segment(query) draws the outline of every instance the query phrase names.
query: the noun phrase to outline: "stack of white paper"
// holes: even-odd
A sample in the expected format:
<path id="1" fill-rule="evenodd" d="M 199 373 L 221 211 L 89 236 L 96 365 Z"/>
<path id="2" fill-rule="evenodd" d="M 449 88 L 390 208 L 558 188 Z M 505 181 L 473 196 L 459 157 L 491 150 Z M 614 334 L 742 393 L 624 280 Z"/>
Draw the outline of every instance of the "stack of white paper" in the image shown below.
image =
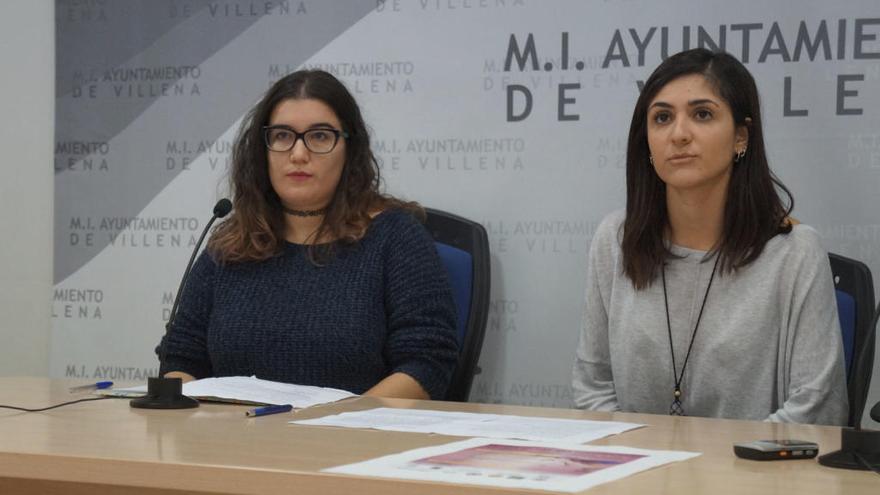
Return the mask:
<path id="1" fill-rule="evenodd" d="M 557 441 L 575 443 L 586 443 L 603 437 L 620 433 L 643 426 L 639 424 L 605 421 L 561 419 L 507 415 L 487 414 L 410 409 L 377 408 L 361 411 L 344 413 L 314 419 L 293 421 L 291 423 L 306 425 L 363 428 L 394 431 L 429 433 L 457 436 L 518 439 L 544 441 Z"/>
<path id="2" fill-rule="evenodd" d="M 240 377 L 229 377 L 208 378 L 188 382 L 183 384 L 182 394 L 202 400 L 213 401 L 235 402 L 259 405 L 282 405 L 289 404 L 296 408 L 303 408 L 337 401 L 355 395 L 347 391 L 329 388 L 282 383 L 259 379 L 255 377 Z M 100 392 L 104 395 L 123 397 L 143 396 L 146 392 L 146 386 L 121 389 L 112 389 Z"/>

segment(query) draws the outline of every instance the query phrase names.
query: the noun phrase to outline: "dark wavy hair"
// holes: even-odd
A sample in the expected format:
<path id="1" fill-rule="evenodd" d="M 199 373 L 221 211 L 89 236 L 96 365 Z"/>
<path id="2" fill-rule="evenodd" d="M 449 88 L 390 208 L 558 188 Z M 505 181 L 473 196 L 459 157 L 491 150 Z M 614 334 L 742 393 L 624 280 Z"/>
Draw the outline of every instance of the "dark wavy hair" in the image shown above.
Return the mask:
<path id="1" fill-rule="evenodd" d="M 415 203 L 404 202 L 380 192 L 381 179 L 378 164 L 370 146 L 370 136 L 357 103 L 342 82 L 329 73 L 318 70 L 302 70 L 290 74 L 277 81 L 243 120 L 232 151 L 230 178 L 234 209 L 230 218 L 216 227 L 208 244 L 208 251 L 220 262 L 260 261 L 281 254 L 285 240 L 285 218 L 280 199 L 270 183 L 267 153 L 262 127 L 268 125 L 271 114 L 278 104 L 288 99 L 316 99 L 328 105 L 334 112 L 347 133 L 345 162 L 339 182 L 319 228 L 312 236 L 309 253 L 314 263 L 331 257 L 337 245 L 351 245 L 364 237 L 371 220 L 371 214 L 392 207 L 405 209 L 423 218 L 425 212 Z"/>
<path id="2" fill-rule="evenodd" d="M 747 153 L 733 165 L 723 217 L 722 237 L 716 249 L 721 273 L 734 271 L 754 261 L 762 252 L 767 241 L 778 234 L 790 232 L 792 227 L 788 217 L 794 205 L 792 194 L 770 170 L 765 151 L 758 91 L 753 77 L 737 59 L 726 53 L 694 48 L 669 57 L 656 68 L 645 83 L 634 109 L 628 138 L 626 168 L 627 197 L 622 246 L 624 272 L 637 289 L 644 289 L 656 279 L 663 264 L 671 256 L 665 234 L 669 222 L 666 201 L 666 187 L 650 162 L 647 135 L 648 107 L 659 91 L 671 81 L 687 75 L 700 74 L 714 87 L 717 93 L 731 108 L 735 126 L 748 126 Z M 780 197 L 780 192 L 788 198 L 785 204 Z"/>

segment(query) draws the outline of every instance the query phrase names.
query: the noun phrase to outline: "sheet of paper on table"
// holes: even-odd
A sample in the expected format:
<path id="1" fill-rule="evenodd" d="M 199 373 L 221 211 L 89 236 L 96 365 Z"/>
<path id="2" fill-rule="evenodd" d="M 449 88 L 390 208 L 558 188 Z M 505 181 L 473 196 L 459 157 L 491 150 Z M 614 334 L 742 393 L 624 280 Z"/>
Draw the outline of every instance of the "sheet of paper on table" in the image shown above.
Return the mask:
<path id="1" fill-rule="evenodd" d="M 644 426 L 639 424 L 618 422 L 549 418 L 412 409 L 377 408 L 361 411 L 349 412 L 312 419 L 290 421 L 295 424 L 373 429 L 395 431 L 430 433 L 459 436 L 520 439 L 542 441 L 554 441 L 581 444 Z"/>
<path id="2" fill-rule="evenodd" d="M 256 405 L 279 405 L 290 404 L 295 408 L 303 408 L 337 401 L 355 395 L 347 391 L 329 388 L 283 383 L 259 379 L 255 377 L 225 377 L 209 378 L 183 383 L 183 394 L 201 400 L 210 401 L 231 402 Z M 97 391 L 103 395 L 119 397 L 138 397 L 146 394 L 147 386 L 143 386 Z"/>
<path id="3" fill-rule="evenodd" d="M 698 456 L 698 452 L 658 451 L 625 447 L 578 445 L 555 442 L 536 442 L 474 438 L 442 445 L 412 450 L 358 463 L 329 468 L 325 472 L 377 477 L 514 488 L 522 488 L 561 492 L 578 492 L 600 484 L 620 479 L 648 469 Z"/>

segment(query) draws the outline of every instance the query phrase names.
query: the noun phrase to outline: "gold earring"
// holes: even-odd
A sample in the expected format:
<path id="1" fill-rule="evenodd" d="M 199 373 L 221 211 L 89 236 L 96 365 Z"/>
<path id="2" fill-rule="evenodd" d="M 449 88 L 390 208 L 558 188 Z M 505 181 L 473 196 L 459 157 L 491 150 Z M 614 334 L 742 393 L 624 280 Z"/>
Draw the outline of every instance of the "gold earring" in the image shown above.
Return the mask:
<path id="1" fill-rule="evenodd" d="M 744 157 L 746 153 L 747 149 L 748 148 L 743 148 L 742 150 L 738 151 L 735 155 L 734 162 L 737 163 L 741 161 Z"/>
<path id="2" fill-rule="evenodd" d="M 649 161 L 652 166 L 654 165 L 654 163 L 653 156 L 649 154 Z"/>

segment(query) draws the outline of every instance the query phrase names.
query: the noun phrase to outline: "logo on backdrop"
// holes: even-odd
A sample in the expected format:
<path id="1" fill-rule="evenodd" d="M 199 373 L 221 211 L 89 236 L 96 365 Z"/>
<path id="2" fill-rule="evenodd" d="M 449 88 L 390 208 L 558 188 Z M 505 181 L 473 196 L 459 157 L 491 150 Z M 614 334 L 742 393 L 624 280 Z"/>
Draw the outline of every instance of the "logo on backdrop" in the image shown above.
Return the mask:
<path id="1" fill-rule="evenodd" d="M 287 0 L 277 1 L 266 0 L 260 1 L 247 1 L 210 2 L 207 6 L 207 13 L 211 18 L 252 17 L 275 16 L 304 15 L 308 13 L 306 2 L 302 1 L 296 2 L 291 2 Z M 190 17 L 203 8 L 203 4 L 194 6 L 192 2 L 183 2 L 175 0 L 168 3 L 168 18 L 186 18 Z"/>
<path id="2" fill-rule="evenodd" d="M 170 320 L 170 315 L 174 300 L 174 291 L 163 291 L 161 294 L 161 302 L 160 306 L 161 312 L 161 321 L 166 323 Z"/>
<path id="3" fill-rule="evenodd" d="M 606 135 L 604 136 L 599 136 L 594 151 L 591 155 L 598 170 L 610 168 L 624 170 L 626 165 L 626 159 L 627 137 L 618 135 Z"/>
<path id="4" fill-rule="evenodd" d="M 541 407 L 571 407 L 572 402 L 571 387 L 569 383 L 516 382 L 507 383 L 499 380 L 484 379 L 479 374 L 475 379 L 471 394 L 471 401 L 485 403 L 499 403 Z"/>
<path id="5" fill-rule="evenodd" d="M 101 23 L 106 23 L 110 21 L 106 8 L 106 0 L 78 0 L 71 2 L 56 2 L 56 20 L 72 24 Z"/>
<path id="6" fill-rule="evenodd" d="M 154 98 L 174 96 L 196 96 L 201 95 L 199 80 L 202 76 L 202 69 L 198 66 L 183 65 L 179 66 L 113 67 L 100 72 L 93 70 L 74 70 L 70 95 L 74 98 L 93 99 L 99 98 L 122 99 Z"/>
<path id="7" fill-rule="evenodd" d="M 579 260 L 589 250 L 589 245 L 599 222 L 584 220 L 546 219 L 522 219 L 512 222 L 501 220 L 491 220 L 482 222 L 490 240 L 490 246 L 493 253 L 508 253 L 513 252 L 529 254 L 550 254 L 559 255 L 566 254 L 577 255 Z"/>
<path id="8" fill-rule="evenodd" d="M 98 320 L 103 319 L 104 310 L 102 304 L 105 302 L 104 291 L 100 289 L 86 288 L 69 288 L 55 287 L 53 297 L 52 317 L 58 319 L 75 319 Z"/>
<path id="9" fill-rule="evenodd" d="M 65 172 L 107 172 L 111 169 L 108 157 L 111 148 L 107 141 L 76 141 L 70 140 L 56 142 L 54 157 L 54 168 L 56 173 Z"/>
<path id="10" fill-rule="evenodd" d="M 424 11 L 464 11 L 492 9 L 501 9 L 513 7 L 525 7 L 525 0 L 420 0 L 417 2 L 412 2 L 405 0 L 376 0 L 376 6 L 375 11 L 382 13 L 394 13 L 417 9 Z"/>
<path id="11" fill-rule="evenodd" d="M 353 95 L 374 94 L 400 94 L 413 93 L 415 88 L 411 79 L 416 70 L 415 62 L 409 60 L 395 60 L 391 61 L 345 62 L 310 63 L 299 66 L 292 66 L 288 64 L 270 64 L 268 70 L 268 86 L 272 85 L 279 79 L 299 69 L 322 70 L 333 75 L 342 81 Z"/>
<path id="12" fill-rule="evenodd" d="M 469 137 L 419 137 L 404 139 L 395 138 L 374 140 L 372 144 L 373 150 L 383 171 L 399 171 L 403 166 L 427 173 L 460 173 L 464 174 L 489 172 L 520 171 L 525 170 L 526 163 L 523 157 L 526 150 L 526 142 L 524 138 L 501 137 Z"/>
<path id="13" fill-rule="evenodd" d="M 200 230 L 200 220 L 194 217 L 151 217 L 71 216 L 68 221 L 69 243 L 71 247 L 89 248 L 109 242 L 111 246 L 127 248 L 150 249 L 175 248 L 182 247 L 191 249 L 196 244 Z"/>
<path id="14" fill-rule="evenodd" d="M 206 161 L 210 170 L 224 172 L 228 170 L 232 153 L 233 143 L 227 139 L 212 140 L 208 139 L 196 139 L 192 140 L 169 140 L 165 142 L 165 157 L 163 169 L 167 172 L 190 171 L 193 164 L 199 158 Z"/>
<path id="15" fill-rule="evenodd" d="M 92 365 L 80 363 L 68 363 L 64 365 L 64 378 L 73 378 L 108 379 L 110 380 L 144 382 L 150 377 L 158 376 L 158 368 L 140 368 L 128 366 L 122 366 L 114 364 L 102 364 Z"/>
<path id="16" fill-rule="evenodd" d="M 778 22 L 686 26 L 615 29 L 601 64 L 601 69 L 640 67 L 653 67 L 674 53 L 696 47 L 727 51 L 745 64 L 784 63 L 806 63 L 820 61 L 866 61 L 880 59 L 877 41 L 880 30 L 880 18 L 801 21 L 796 28 L 783 29 Z M 557 39 L 537 39 L 533 33 L 510 35 L 507 42 L 503 69 L 504 73 L 559 74 L 574 76 L 588 67 L 585 59 L 577 59 L 578 45 L 569 32 L 562 32 Z M 517 122 L 528 119 L 536 105 L 555 104 L 557 121 L 578 121 L 583 110 L 578 104 L 578 97 L 583 88 L 580 80 L 572 82 L 559 80 L 550 102 L 540 100 L 528 84 L 506 84 L 506 121 Z M 866 74 L 855 69 L 845 69 L 819 90 L 833 100 L 836 116 L 863 115 L 866 98 L 879 95 L 877 85 L 865 85 Z M 784 97 L 782 115 L 786 117 L 806 117 L 816 104 L 799 98 L 797 88 L 800 81 L 792 76 L 783 76 L 781 81 Z M 641 89 L 643 81 L 636 80 L 636 89 Z"/>
<path id="17" fill-rule="evenodd" d="M 490 301 L 489 314 L 487 322 L 487 330 L 494 333 L 499 333 L 508 334 L 517 332 L 517 326 L 515 320 L 515 316 L 519 311 L 519 301 L 515 299 L 494 299 Z"/>
<path id="18" fill-rule="evenodd" d="M 858 132 L 850 135 L 847 144 L 847 164 L 849 169 L 865 169 L 880 170 L 880 132 Z"/>

